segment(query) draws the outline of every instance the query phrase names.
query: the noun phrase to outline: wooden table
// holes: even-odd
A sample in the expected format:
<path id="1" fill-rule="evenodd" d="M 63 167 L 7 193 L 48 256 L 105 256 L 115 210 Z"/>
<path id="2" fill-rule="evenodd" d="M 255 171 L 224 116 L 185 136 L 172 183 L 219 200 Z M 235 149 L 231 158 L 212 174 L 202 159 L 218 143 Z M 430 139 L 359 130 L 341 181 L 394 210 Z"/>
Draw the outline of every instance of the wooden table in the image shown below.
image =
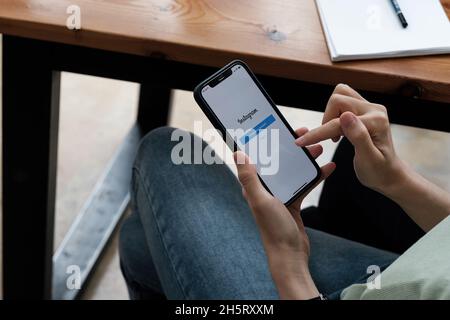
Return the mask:
<path id="1" fill-rule="evenodd" d="M 67 266 L 73 264 L 80 265 L 84 282 L 127 205 L 130 165 L 140 137 L 153 128 L 166 124 L 172 89 L 192 90 L 195 85 L 219 67 L 236 58 L 244 59 L 260 77 L 268 91 L 279 104 L 322 111 L 335 83 L 344 82 L 362 91 L 368 98 L 387 105 L 392 122 L 446 131 L 450 131 L 450 59 L 449 55 L 385 60 L 331 63 L 313 0 L 202 0 L 113 0 L 107 1 L 85 0 L 1 0 L 0 5 L 0 32 L 4 34 L 3 41 L 3 241 L 4 298 L 51 298 L 53 273 L 53 298 L 74 298 L 80 291 L 66 288 Z M 81 214 L 52 260 L 60 70 L 132 81 L 141 83 L 138 119 Z M 66 27 L 67 7 L 74 4 L 81 8 L 82 31 L 71 31 Z M 442 0 L 446 10 L 450 13 L 450 0 Z"/>

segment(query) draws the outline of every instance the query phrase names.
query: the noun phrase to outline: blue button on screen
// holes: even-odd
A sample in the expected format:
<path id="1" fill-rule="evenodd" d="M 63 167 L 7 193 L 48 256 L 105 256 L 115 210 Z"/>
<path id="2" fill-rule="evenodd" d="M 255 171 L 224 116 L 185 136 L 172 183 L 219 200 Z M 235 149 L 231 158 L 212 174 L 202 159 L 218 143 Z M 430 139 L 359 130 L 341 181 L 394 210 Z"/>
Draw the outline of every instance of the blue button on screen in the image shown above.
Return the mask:
<path id="1" fill-rule="evenodd" d="M 274 122 L 275 122 L 275 117 L 272 115 L 270 115 L 262 121 L 240 138 L 240 143 L 244 144 L 248 143 L 251 139 L 255 137 L 259 134 L 261 130 L 265 129 L 269 126 Z"/>

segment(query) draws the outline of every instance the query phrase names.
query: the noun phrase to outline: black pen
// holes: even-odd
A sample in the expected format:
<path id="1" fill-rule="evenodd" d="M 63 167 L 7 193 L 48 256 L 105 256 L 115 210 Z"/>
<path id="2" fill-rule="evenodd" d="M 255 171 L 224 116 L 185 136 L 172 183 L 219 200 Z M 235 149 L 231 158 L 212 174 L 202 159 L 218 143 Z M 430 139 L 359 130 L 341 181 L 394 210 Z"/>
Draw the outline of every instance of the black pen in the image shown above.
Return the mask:
<path id="1" fill-rule="evenodd" d="M 398 0 L 390 0 L 399 19 L 404 29 L 405 28 L 408 26 L 408 24 L 403 14 L 397 1 Z"/>

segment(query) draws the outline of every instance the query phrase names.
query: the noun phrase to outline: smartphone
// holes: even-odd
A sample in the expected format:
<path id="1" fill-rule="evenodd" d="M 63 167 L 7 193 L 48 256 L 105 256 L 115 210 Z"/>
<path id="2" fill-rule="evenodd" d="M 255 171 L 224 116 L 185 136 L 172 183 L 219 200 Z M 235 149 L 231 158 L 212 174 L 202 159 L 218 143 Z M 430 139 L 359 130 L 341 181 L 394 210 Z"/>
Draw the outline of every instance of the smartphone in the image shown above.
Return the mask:
<path id="1" fill-rule="evenodd" d="M 290 204 L 303 193 L 320 178 L 320 169 L 306 148 L 298 147 L 295 143 L 296 135 L 277 107 L 247 65 L 238 59 L 227 65 L 197 86 L 194 90 L 194 97 L 196 101 L 215 128 L 219 130 L 230 148 L 234 151 L 241 150 L 247 153 L 256 167 L 261 182 L 268 191 L 286 205 Z"/>

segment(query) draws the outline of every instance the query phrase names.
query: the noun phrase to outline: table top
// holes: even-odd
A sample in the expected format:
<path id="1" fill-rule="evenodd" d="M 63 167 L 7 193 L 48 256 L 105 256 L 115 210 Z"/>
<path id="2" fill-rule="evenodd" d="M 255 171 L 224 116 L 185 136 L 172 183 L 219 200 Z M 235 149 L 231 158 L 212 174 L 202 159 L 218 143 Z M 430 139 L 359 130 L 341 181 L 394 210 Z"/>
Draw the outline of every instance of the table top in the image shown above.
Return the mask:
<path id="1" fill-rule="evenodd" d="M 0 32 L 6 34 L 77 45 L 145 56 L 164 54 L 167 59 L 203 65 L 219 67 L 237 57 L 246 61 L 256 73 L 328 84 L 343 82 L 363 90 L 396 94 L 404 85 L 415 84 L 423 90 L 421 98 L 434 101 L 450 102 L 450 55 L 414 57 L 331 63 L 314 0 L 114 0 L 1 0 L 0 5 Z M 67 7 L 74 4 L 81 8 L 81 31 L 71 31 L 66 27 Z M 448 15 L 450 15 L 450 0 L 441 0 Z"/>

